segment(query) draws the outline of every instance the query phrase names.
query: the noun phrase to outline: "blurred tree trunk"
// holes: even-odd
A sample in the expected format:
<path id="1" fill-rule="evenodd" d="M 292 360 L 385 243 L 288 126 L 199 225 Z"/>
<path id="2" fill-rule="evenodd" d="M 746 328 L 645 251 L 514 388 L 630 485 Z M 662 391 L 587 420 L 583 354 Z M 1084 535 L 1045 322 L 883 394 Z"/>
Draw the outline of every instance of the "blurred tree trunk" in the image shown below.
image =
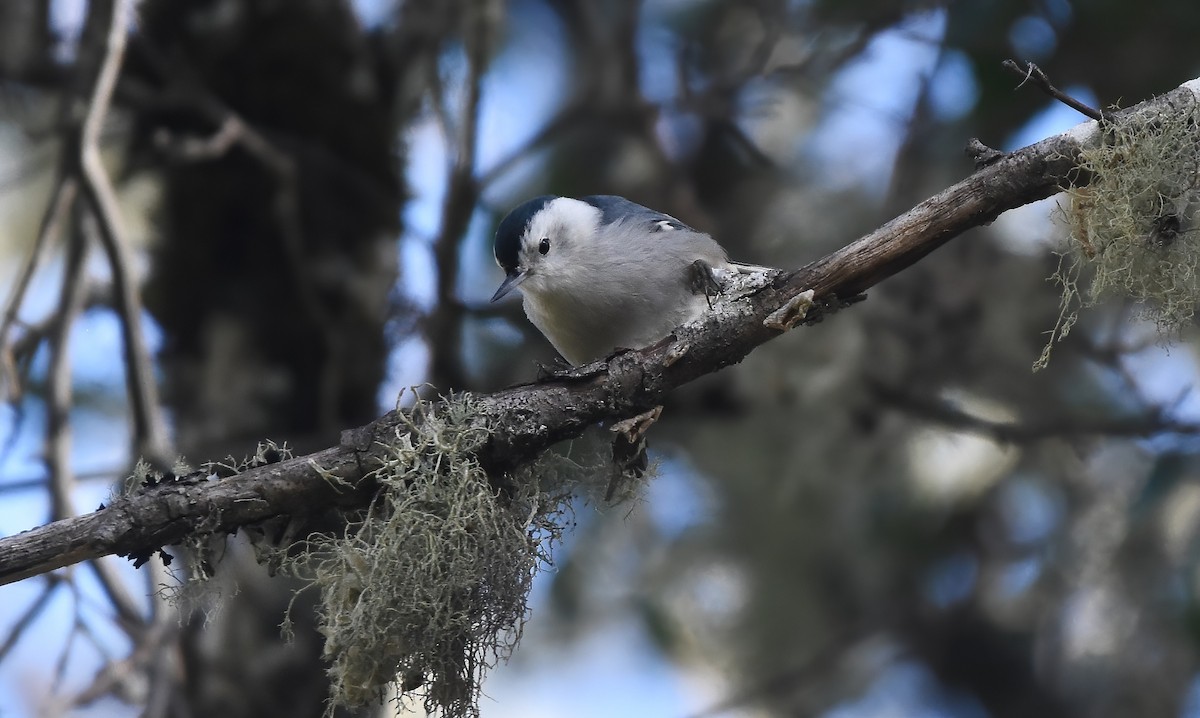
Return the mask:
<path id="1" fill-rule="evenodd" d="M 161 240 L 155 248 L 145 301 L 163 332 L 163 393 L 173 413 L 179 452 L 197 460 L 252 453 L 258 439 L 271 438 L 300 448 L 336 441 L 337 430 L 374 418 L 388 351 L 385 328 L 397 267 L 397 239 L 403 194 L 397 174 L 397 128 L 415 103 L 395 96 L 396 84 L 376 34 L 361 27 L 345 1 L 328 0 L 299 3 L 150 0 L 141 7 L 141 28 L 128 65 L 133 87 L 141 92 L 134 153 L 160 166 L 163 152 L 171 159 L 162 170 Z M 292 610 L 297 642 L 285 646 L 278 630 L 295 584 L 270 579 L 244 554 L 223 561 L 221 608 L 212 619 L 192 615 L 182 635 L 184 716 L 320 716 L 327 691 L 320 637 L 312 629 L 311 601 L 300 600 Z M 226 147 L 204 152 L 194 149 L 236 123 L 247 129 Z"/>

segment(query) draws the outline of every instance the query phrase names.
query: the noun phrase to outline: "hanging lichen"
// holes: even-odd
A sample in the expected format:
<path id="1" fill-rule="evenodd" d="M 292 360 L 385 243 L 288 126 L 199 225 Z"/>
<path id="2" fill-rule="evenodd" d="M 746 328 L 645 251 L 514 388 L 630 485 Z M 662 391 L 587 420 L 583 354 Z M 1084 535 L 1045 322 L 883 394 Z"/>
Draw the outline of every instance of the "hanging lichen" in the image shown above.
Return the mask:
<path id="1" fill-rule="evenodd" d="M 1200 294 L 1200 149 L 1200 105 L 1191 97 L 1183 104 L 1151 116 L 1137 115 L 1103 126 L 1103 141 L 1081 151 L 1079 167 L 1092 178 L 1087 185 L 1070 190 L 1063 211 L 1071 236 L 1054 279 L 1062 285 L 1062 303 L 1059 320 L 1034 369 L 1047 365 L 1052 344 L 1068 336 L 1080 309 L 1117 296 L 1137 301 L 1141 315 L 1156 324 L 1163 333 L 1175 332 L 1194 316 Z"/>
<path id="2" fill-rule="evenodd" d="M 526 600 L 535 571 L 548 560 L 548 546 L 560 536 L 570 516 L 567 498 L 590 480 L 601 491 L 607 473 L 577 465 L 560 456 L 549 455 L 498 488 L 475 456 L 490 434 L 469 401 L 459 396 L 437 406 L 418 404 L 384 443 L 382 464 L 372 473 L 381 490 L 369 509 L 339 535 L 314 535 L 283 559 L 284 568 L 310 579 L 320 593 L 319 628 L 325 637 L 332 687 L 330 710 L 337 705 L 361 706 L 384 697 L 390 684 L 400 687 L 401 700 L 421 696 L 428 712 L 453 717 L 478 715 L 478 699 L 484 670 L 509 654 L 519 638 L 527 612 Z"/>

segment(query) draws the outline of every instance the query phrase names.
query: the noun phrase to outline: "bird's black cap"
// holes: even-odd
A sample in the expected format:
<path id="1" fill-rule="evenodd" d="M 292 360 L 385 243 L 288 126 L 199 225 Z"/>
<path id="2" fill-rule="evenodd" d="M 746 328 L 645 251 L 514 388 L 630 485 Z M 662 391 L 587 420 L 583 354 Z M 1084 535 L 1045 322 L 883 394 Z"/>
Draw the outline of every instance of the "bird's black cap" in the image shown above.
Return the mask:
<path id="1" fill-rule="evenodd" d="M 521 238 L 534 215 L 557 197 L 553 195 L 542 195 L 526 201 L 509 212 L 498 225 L 494 245 L 494 255 L 499 265 L 508 273 L 515 272 L 518 262 Z"/>

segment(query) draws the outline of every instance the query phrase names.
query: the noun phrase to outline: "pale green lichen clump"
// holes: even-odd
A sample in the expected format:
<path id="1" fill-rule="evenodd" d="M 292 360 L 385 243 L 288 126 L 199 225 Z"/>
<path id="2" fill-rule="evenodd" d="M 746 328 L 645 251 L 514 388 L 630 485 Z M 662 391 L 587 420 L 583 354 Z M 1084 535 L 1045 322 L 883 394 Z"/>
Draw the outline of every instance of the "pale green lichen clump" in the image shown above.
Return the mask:
<path id="1" fill-rule="evenodd" d="M 1046 366 L 1052 344 L 1068 335 L 1080 307 L 1092 306 L 1107 298 L 1122 297 L 1137 301 L 1142 316 L 1155 323 L 1163 333 L 1176 332 L 1194 316 L 1200 289 L 1200 104 L 1192 97 L 1184 104 L 1151 116 L 1133 116 L 1102 127 L 1103 141 L 1082 151 L 1079 167 L 1091 176 L 1090 184 L 1068 191 L 1069 203 L 1062 211 L 1070 230 L 1070 241 L 1055 279 L 1063 286 L 1061 316 L 1035 368 Z"/>
<path id="2" fill-rule="evenodd" d="M 362 705 L 383 697 L 390 683 L 401 687 L 401 699 L 422 696 L 427 711 L 447 716 L 477 716 L 482 671 L 509 654 L 518 639 L 527 612 L 526 600 L 535 571 L 547 560 L 547 546 L 561 534 L 566 512 L 567 482 L 578 480 L 583 471 L 561 458 L 539 462 L 525 474 L 497 486 L 474 456 L 490 435 L 467 399 L 455 398 L 437 406 L 419 404 L 385 442 L 383 463 L 373 474 L 382 489 L 368 511 L 338 536 L 312 536 L 284 562 L 286 568 L 311 579 L 321 594 L 319 617 L 333 688 L 330 705 Z"/>

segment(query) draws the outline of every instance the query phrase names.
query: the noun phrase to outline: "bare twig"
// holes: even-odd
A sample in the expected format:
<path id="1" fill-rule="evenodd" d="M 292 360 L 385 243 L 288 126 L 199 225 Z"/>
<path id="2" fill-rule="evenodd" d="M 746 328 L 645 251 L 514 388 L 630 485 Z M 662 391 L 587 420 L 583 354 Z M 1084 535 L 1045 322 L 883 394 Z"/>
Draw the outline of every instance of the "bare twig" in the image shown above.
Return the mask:
<path id="1" fill-rule="evenodd" d="M 106 662 L 97 673 L 90 684 L 72 698 L 71 702 L 74 707 L 86 706 L 105 696 L 110 695 L 131 678 L 148 674 L 157 677 L 166 666 L 159 660 L 163 651 L 177 635 L 177 621 L 156 623 L 137 644 L 128 656 L 119 660 Z M 148 709 L 143 715 L 154 715 Z"/>
<path id="2" fill-rule="evenodd" d="M 71 629 L 55 663 L 55 667 L 51 684 L 51 694 L 58 694 L 62 683 L 65 677 L 67 662 L 73 651 L 74 645 L 80 633 L 81 619 L 78 614 L 78 604 L 75 608 L 76 613 L 73 620 Z M 67 585 L 74 589 L 73 585 L 68 583 Z"/>
<path id="3" fill-rule="evenodd" d="M 136 452 L 157 465 L 169 466 L 172 460 L 149 354 L 142 327 L 142 306 L 133 271 L 133 261 L 114 189 L 102 162 L 99 141 L 102 128 L 116 84 L 126 45 L 126 33 L 134 0 L 112 0 L 112 13 L 106 38 L 103 62 L 92 93 L 80 136 L 79 157 L 83 189 L 98 220 L 100 237 L 111 271 L 116 309 L 121 319 L 123 347 L 125 355 L 126 378 L 131 404 Z"/>
<path id="4" fill-rule="evenodd" d="M 23 634 L 34 622 L 49 603 L 56 590 L 62 583 L 58 576 L 52 574 L 47 576 L 47 580 L 40 594 L 17 619 L 10 629 L 4 641 L 0 646 L 0 664 L 4 661 L 19 641 Z"/>
<path id="5" fill-rule="evenodd" d="M 976 170 L 982 168 L 1004 157 L 1005 153 L 990 147 L 981 142 L 978 138 L 973 137 L 968 140 L 965 151 L 974 161 Z"/>
<path id="6" fill-rule="evenodd" d="M 1002 63 L 1003 67 L 1024 78 L 1018 88 L 1026 82 L 1032 82 L 1049 96 L 1088 117 L 1099 122 L 1108 122 L 1110 118 L 1105 112 L 1095 109 L 1057 89 L 1049 80 L 1047 76 L 1036 64 L 1029 61 L 1023 69 L 1015 60 L 1009 59 Z"/>
<path id="7" fill-rule="evenodd" d="M 135 450 L 154 464 L 170 464 L 172 460 L 147 346 L 143 335 L 140 297 L 132 272 L 133 263 L 114 190 L 100 157 L 100 136 L 124 55 L 127 26 L 131 16 L 132 0 L 113 0 L 93 7 L 92 12 L 108 12 L 103 58 L 78 135 L 78 167 L 80 183 L 93 211 L 98 235 L 109 261 L 114 292 L 114 304 L 121 319 L 127 383 L 133 417 Z M 54 417 L 48 429 L 48 458 L 55 511 L 66 517 L 76 513 L 69 496 L 74 484 L 69 457 L 69 412 L 71 404 L 67 336 L 86 296 L 84 277 L 85 236 L 90 225 L 85 221 L 81 236 L 69 251 L 67 281 L 52 344 L 58 347 L 51 370 L 51 413 Z M 118 576 L 103 561 L 93 561 L 91 566 L 127 631 L 134 631 L 142 622 L 140 612 Z"/>
<path id="8" fill-rule="evenodd" d="M 118 619 L 118 624 L 129 636 L 137 636 L 145 624 L 145 616 L 118 573 L 110 558 L 101 557 L 88 562 L 88 566 L 94 574 L 101 588 L 114 610 Z"/>
<path id="9" fill-rule="evenodd" d="M 38 489 L 43 488 L 48 479 L 48 475 L 39 475 L 35 476 L 28 476 L 14 479 L 10 478 L 0 483 L 0 493 Z M 110 483 L 119 478 L 126 469 L 123 465 L 113 467 L 109 469 L 94 469 L 75 473 L 77 481 L 102 481 Z"/>
<path id="10" fill-rule="evenodd" d="M 452 154 L 458 147 L 457 143 L 460 136 L 455 123 L 451 109 L 447 104 L 445 88 L 446 79 L 441 72 L 440 63 L 428 63 L 426 67 L 429 98 L 429 104 L 434 121 L 442 138 L 448 154 Z M 454 159 L 452 155 L 451 164 Z"/>
<path id="11" fill-rule="evenodd" d="M 221 121 L 216 132 L 205 138 L 190 137 L 177 137 L 164 128 L 155 132 L 153 137 L 154 145 L 172 159 L 187 161 L 214 160 L 224 157 L 232 147 L 240 143 L 250 143 L 254 142 L 247 136 L 253 131 L 234 113 L 229 113 Z M 273 155 L 265 164 L 276 170 L 288 163 L 279 163 Z"/>
<path id="12" fill-rule="evenodd" d="M 8 344 L 12 359 L 19 370 L 22 364 L 30 361 L 37 350 L 50 336 L 56 329 L 61 319 L 54 313 L 49 313 L 43 318 L 33 323 L 18 321 L 22 331 Z M 99 306 L 109 306 L 111 302 L 111 293 L 107 285 L 100 285 L 94 281 L 88 281 L 87 290 L 82 303 L 82 313 Z"/>
<path id="13" fill-rule="evenodd" d="M 18 320 L 20 308 L 45 248 L 61 236 L 78 194 L 78 182 L 69 159 L 59 160 L 53 194 L 44 212 L 28 261 L 22 268 L 6 304 L 3 316 L 0 320 L 0 396 L 12 403 L 16 415 L 10 433 L 0 450 L 0 459 L 16 446 L 25 417 L 24 409 L 20 401 L 22 375 L 39 343 L 54 330 L 58 318 L 53 316 L 36 326 L 25 326 L 25 330 L 10 344 L 7 333 Z M 60 109 L 61 123 L 71 128 L 73 96 L 65 93 Z M 67 132 L 68 139 L 76 135 L 78 127 Z"/>
<path id="14" fill-rule="evenodd" d="M 6 301 L 3 315 L 0 319 L 0 376 L 3 380 L 5 398 L 9 401 L 16 401 L 20 395 L 20 381 L 13 350 L 8 341 L 8 333 L 18 316 L 21 305 L 45 248 L 61 234 L 67 217 L 77 195 L 77 185 L 73 177 L 65 176 L 57 182 L 50 202 L 42 219 L 40 228 L 27 260 L 23 266 Z"/>
<path id="15" fill-rule="evenodd" d="M 461 120 L 456 129 L 451 124 L 444 107 L 437 108 L 443 132 L 448 133 L 445 139 L 451 155 L 446 195 L 442 209 L 439 232 L 433 246 L 437 271 L 437 304 L 425 325 L 433 358 L 431 382 L 442 390 L 464 385 L 459 336 L 464 315 L 456 296 L 461 239 L 468 226 L 478 198 L 480 185 L 475 176 L 475 167 L 477 152 L 479 109 L 491 31 L 489 15 L 482 7 L 469 11 L 464 41 L 467 63 L 463 104 L 458 114 Z"/>
<path id="16" fill-rule="evenodd" d="M 72 496 L 77 483 L 70 460 L 72 439 L 70 412 L 73 405 L 69 342 L 70 332 L 83 306 L 87 291 L 86 264 L 87 240 L 82 231 L 69 246 L 59 306 L 56 312 L 57 321 L 49 338 L 50 362 L 47 372 L 47 399 L 46 458 L 49 477 L 49 490 L 54 521 L 78 515 Z M 103 590 L 108 597 L 127 631 L 132 631 L 142 622 L 141 613 L 119 577 L 101 558 L 89 563 Z"/>
<path id="17" fill-rule="evenodd" d="M 595 118 L 586 105 L 574 103 L 563 108 L 527 141 L 509 154 L 497 161 L 479 176 L 477 182 L 480 188 L 486 188 L 500 178 L 531 153 L 545 145 L 552 142 L 568 132 L 577 130 L 582 122 L 586 122 Z"/>
<path id="18" fill-rule="evenodd" d="M 71 497 L 75 487 L 70 455 L 72 439 L 70 412 L 73 404 L 70 368 L 70 331 L 81 310 L 86 289 L 86 266 L 87 244 L 81 232 L 68 248 L 59 303 L 56 315 L 60 318 L 49 338 L 50 360 L 47 372 L 47 394 L 46 461 L 50 479 L 49 486 L 53 519 L 58 520 L 77 514 Z"/>
<path id="19" fill-rule="evenodd" d="M 1020 421 L 1002 421 L 988 419 L 960 408 L 948 401 L 921 396 L 874 383 L 872 390 L 882 403 L 915 416 L 939 423 L 951 428 L 990 436 L 999 442 L 1018 444 L 1055 439 L 1067 439 L 1105 436 L 1110 437 L 1141 438 L 1162 435 L 1200 436 L 1200 424 L 1172 419 L 1172 407 L 1153 409 L 1144 414 L 1125 418 L 1065 417 L 1042 418 Z"/>

